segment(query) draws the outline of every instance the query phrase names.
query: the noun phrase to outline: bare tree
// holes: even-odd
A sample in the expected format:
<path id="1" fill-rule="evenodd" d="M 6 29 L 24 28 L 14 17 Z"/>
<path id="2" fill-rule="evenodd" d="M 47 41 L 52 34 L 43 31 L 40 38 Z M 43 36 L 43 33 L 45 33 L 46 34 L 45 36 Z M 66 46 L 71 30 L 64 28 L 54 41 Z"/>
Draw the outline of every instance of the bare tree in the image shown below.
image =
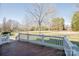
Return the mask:
<path id="1" fill-rule="evenodd" d="M 16 21 L 9 19 L 7 22 L 7 30 L 11 32 L 14 31 L 18 30 L 18 24 L 20 24 Z"/>
<path id="2" fill-rule="evenodd" d="M 6 18 L 4 16 L 3 20 L 3 24 L 2 28 L 3 26 L 2 30 L 4 33 L 7 29 L 6 28 Z"/>
<path id="3" fill-rule="evenodd" d="M 25 20 L 22 22 L 24 22 L 23 25 L 24 32 L 25 30 L 27 33 L 28 34 L 29 33 L 29 29 L 30 25 L 29 27 L 29 22 L 28 20 L 27 22 L 28 18 L 29 17 L 25 16 Z"/>
<path id="4" fill-rule="evenodd" d="M 53 7 L 49 7 L 52 5 L 48 4 L 32 4 L 33 8 L 34 9 L 29 9 L 25 11 L 29 13 L 35 18 L 33 19 L 36 19 L 37 20 L 39 31 L 41 31 L 41 28 L 42 22 L 50 17 L 50 15 L 54 14 L 55 10 Z"/>

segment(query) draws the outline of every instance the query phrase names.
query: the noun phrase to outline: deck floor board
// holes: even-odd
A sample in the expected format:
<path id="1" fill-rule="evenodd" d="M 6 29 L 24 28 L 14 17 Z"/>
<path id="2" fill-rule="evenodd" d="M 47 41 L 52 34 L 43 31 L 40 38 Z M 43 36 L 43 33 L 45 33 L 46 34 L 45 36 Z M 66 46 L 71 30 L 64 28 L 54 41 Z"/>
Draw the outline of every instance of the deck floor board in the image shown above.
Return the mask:
<path id="1" fill-rule="evenodd" d="M 0 46 L 0 55 L 3 56 L 64 56 L 64 54 L 65 56 L 64 51 L 58 49 L 47 47 L 34 44 L 26 42 L 23 42 L 15 41 L 7 44 L 3 44 L 5 45 Z"/>

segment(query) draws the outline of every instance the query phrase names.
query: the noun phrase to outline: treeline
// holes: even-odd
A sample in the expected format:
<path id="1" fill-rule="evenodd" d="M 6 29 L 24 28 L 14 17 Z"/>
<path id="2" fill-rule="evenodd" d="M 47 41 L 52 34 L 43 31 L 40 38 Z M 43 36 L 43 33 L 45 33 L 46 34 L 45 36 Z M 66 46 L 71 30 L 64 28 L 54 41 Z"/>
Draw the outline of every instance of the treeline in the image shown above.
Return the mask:
<path id="1" fill-rule="evenodd" d="M 78 11 L 74 13 L 72 17 L 71 26 L 71 27 L 67 25 L 66 27 L 65 23 L 64 18 L 56 17 L 52 19 L 51 20 L 50 24 L 52 25 L 48 26 L 48 24 L 46 25 L 42 25 L 41 23 L 41 31 L 49 30 L 54 31 L 54 30 L 58 31 L 69 30 L 67 29 L 74 31 L 79 31 L 79 11 Z M 4 16 L 2 24 L 0 24 L 0 31 L 3 31 L 1 32 L 5 31 L 9 32 L 22 31 L 39 31 L 39 26 L 37 26 L 37 24 L 33 26 L 32 25 L 28 26 L 23 24 L 21 24 L 17 21 L 11 19 L 7 20 Z M 31 23 L 30 22 L 30 24 L 31 24 Z"/>
<path id="2" fill-rule="evenodd" d="M 62 18 L 56 17 L 58 18 L 54 18 L 53 17 L 52 22 L 51 30 L 65 30 L 65 29 L 64 25 L 65 27 L 64 23 L 64 19 Z"/>
<path id="3" fill-rule="evenodd" d="M 0 30 L 2 32 L 11 32 L 18 31 L 19 27 L 19 22 L 16 21 L 11 19 L 7 20 L 5 16 L 3 19 L 2 25 L 1 23 L 0 27 L 1 25 Z"/>
<path id="4" fill-rule="evenodd" d="M 33 26 L 32 25 L 28 26 L 25 24 L 21 24 L 17 21 L 11 19 L 7 20 L 4 16 L 3 21 L 2 25 L 1 23 L 0 31 L 5 32 L 10 32 L 23 31 L 39 31 L 39 26 L 37 24 Z M 52 25 L 48 26 L 48 24 L 46 25 L 41 25 L 41 31 L 49 30 L 53 31 L 54 30 L 59 30 L 57 31 L 61 30 L 65 30 L 65 29 L 64 25 L 65 27 L 64 23 L 64 19 L 62 18 L 56 17 L 58 18 L 55 18 L 51 19 L 51 23 L 50 24 Z"/>

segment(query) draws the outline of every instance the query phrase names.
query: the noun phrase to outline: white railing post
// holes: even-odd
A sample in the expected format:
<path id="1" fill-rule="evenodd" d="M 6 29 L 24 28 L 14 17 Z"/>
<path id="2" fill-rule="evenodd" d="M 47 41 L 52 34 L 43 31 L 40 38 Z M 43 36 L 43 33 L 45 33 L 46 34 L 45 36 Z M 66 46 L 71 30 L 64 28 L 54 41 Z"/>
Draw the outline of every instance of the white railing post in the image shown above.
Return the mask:
<path id="1" fill-rule="evenodd" d="M 27 39 L 29 42 L 29 34 L 27 34 Z"/>
<path id="2" fill-rule="evenodd" d="M 73 55 L 72 48 L 72 44 L 67 38 L 67 36 L 64 36 L 63 44 L 66 56 L 67 55 L 68 56 L 72 56 Z"/>
<path id="3" fill-rule="evenodd" d="M 15 38 L 17 40 L 18 40 L 18 36 L 20 34 L 18 33 Z"/>
<path id="4" fill-rule="evenodd" d="M 22 34 L 18 33 L 17 38 L 17 40 L 20 40 L 20 35 Z"/>
<path id="5" fill-rule="evenodd" d="M 9 43 L 10 41 L 10 34 L 7 34 L 6 40 L 7 39 Z"/>
<path id="6" fill-rule="evenodd" d="M 44 35 L 43 34 L 41 35 L 42 39 L 41 37 L 42 43 L 43 45 L 44 43 Z"/>

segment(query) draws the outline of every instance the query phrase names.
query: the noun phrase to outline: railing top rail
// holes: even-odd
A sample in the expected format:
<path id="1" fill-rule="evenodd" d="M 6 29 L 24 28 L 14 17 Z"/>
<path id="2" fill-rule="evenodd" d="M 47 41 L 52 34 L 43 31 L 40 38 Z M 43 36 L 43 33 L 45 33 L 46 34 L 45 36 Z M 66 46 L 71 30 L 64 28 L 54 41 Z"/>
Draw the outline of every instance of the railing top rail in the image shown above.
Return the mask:
<path id="1" fill-rule="evenodd" d="M 32 34 L 22 33 L 18 33 L 24 35 L 36 36 L 40 36 L 49 37 L 60 38 L 64 38 L 64 36 L 52 36 L 48 35 L 38 34 Z"/>

